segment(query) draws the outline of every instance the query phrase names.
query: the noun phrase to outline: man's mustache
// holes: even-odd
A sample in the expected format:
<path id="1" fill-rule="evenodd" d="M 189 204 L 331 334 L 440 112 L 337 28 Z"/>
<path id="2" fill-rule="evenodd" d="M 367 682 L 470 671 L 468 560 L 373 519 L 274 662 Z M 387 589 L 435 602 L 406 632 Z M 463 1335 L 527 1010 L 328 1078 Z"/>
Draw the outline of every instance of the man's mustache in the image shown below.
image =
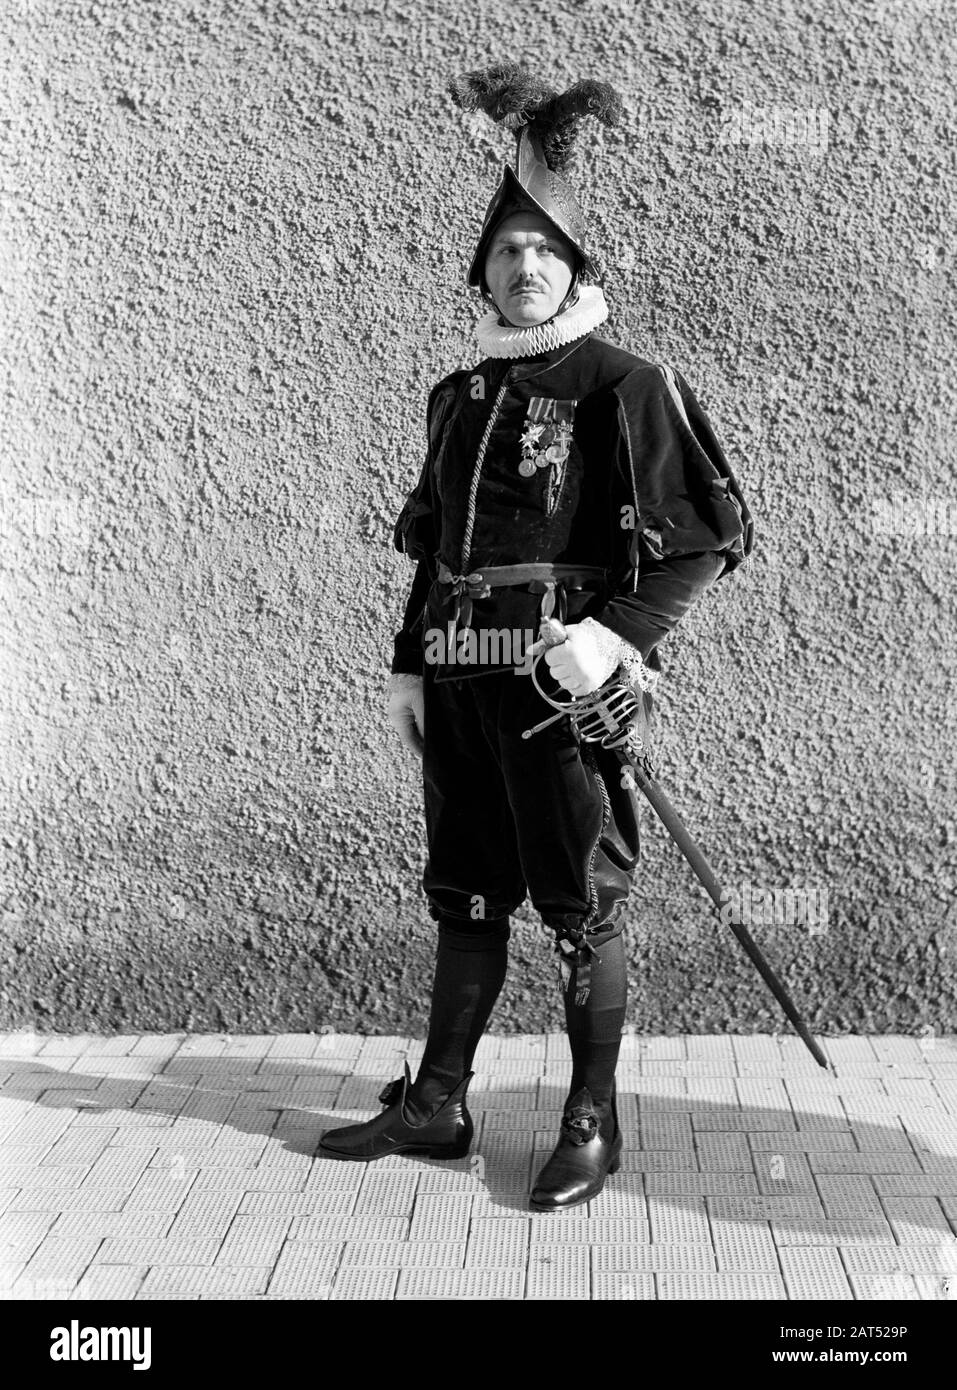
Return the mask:
<path id="1" fill-rule="evenodd" d="M 530 282 L 518 281 L 511 284 L 509 291 L 511 294 L 521 290 L 531 290 L 542 293 L 546 292 L 545 287 Z"/>

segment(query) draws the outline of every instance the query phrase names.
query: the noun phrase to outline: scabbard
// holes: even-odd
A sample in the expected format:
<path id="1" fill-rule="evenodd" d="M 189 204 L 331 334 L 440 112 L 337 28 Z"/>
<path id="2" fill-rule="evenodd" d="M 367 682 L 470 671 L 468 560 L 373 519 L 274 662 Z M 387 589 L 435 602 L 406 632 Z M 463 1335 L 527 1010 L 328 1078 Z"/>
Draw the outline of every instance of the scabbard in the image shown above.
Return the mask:
<path id="1" fill-rule="evenodd" d="M 691 837 L 681 818 L 659 785 L 638 760 L 622 757 L 623 765 L 628 767 L 635 783 L 639 787 L 720 912 L 728 901 L 714 872 L 704 855 Z M 829 1063 L 819 1045 L 810 1032 L 784 986 L 770 966 L 748 931 L 742 924 L 729 922 L 730 928 L 815 1060 L 822 1068 L 829 1069 Z"/>

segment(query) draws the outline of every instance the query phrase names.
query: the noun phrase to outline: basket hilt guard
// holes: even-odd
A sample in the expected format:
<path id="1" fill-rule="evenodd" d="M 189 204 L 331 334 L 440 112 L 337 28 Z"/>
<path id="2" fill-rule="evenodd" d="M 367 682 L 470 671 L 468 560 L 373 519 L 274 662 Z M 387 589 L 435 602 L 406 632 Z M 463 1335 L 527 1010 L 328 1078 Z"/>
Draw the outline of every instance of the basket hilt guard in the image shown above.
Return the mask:
<path id="1" fill-rule="evenodd" d="M 574 731 L 582 741 L 599 743 L 606 748 L 618 748 L 626 743 L 631 729 L 641 716 L 639 701 L 631 687 L 617 680 L 609 680 L 595 691 L 581 697 L 570 696 L 567 701 L 557 701 L 543 691 L 536 677 L 536 669 L 544 654 L 544 650 L 535 658 L 530 673 L 534 686 L 544 701 L 558 712 L 522 733 L 523 739 L 527 739 L 567 715 Z M 567 639 L 567 630 L 561 622 L 551 617 L 543 617 L 539 627 L 539 636 L 546 649 L 563 644 Z"/>

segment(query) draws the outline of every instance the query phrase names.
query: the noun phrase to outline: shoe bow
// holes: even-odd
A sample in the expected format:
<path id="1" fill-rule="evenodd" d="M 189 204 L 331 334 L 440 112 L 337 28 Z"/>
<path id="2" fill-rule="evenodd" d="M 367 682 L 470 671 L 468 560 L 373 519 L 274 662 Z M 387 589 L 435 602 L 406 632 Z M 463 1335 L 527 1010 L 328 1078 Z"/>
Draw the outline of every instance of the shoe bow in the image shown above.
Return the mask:
<path id="1" fill-rule="evenodd" d="M 590 1141 L 598 1131 L 599 1123 L 597 1115 L 592 1111 L 583 1107 L 577 1107 L 564 1115 L 561 1124 L 561 1130 L 575 1145 L 581 1145 Z"/>
<path id="2" fill-rule="evenodd" d="M 378 1100 L 384 1107 L 388 1108 L 398 1103 L 401 1098 L 403 1092 L 404 1078 L 400 1078 L 388 1084 L 379 1094 Z"/>

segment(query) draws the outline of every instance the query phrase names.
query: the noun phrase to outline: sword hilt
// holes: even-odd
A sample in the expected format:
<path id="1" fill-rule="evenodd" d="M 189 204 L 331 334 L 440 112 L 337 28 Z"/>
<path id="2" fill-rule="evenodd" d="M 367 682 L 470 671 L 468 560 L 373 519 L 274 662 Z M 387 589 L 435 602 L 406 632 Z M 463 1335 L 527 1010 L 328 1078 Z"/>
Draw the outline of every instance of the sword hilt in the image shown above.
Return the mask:
<path id="1" fill-rule="evenodd" d="M 549 616 L 541 619 L 539 627 L 539 637 L 547 649 L 567 642 L 567 629 L 562 622 Z"/>
<path id="2" fill-rule="evenodd" d="M 527 739 L 567 714 L 574 730 L 582 741 L 599 743 L 606 748 L 619 748 L 627 741 L 631 728 L 640 719 L 641 709 L 633 690 L 622 682 L 611 680 L 589 694 L 579 697 L 571 696 L 565 701 L 555 700 L 542 689 L 536 677 L 536 668 L 545 653 L 541 651 L 533 662 L 530 674 L 536 689 L 541 696 L 557 713 L 522 733 L 523 739 Z M 561 645 L 567 640 L 567 630 L 563 623 L 547 615 L 540 620 L 539 637 L 545 649 Z"/>

